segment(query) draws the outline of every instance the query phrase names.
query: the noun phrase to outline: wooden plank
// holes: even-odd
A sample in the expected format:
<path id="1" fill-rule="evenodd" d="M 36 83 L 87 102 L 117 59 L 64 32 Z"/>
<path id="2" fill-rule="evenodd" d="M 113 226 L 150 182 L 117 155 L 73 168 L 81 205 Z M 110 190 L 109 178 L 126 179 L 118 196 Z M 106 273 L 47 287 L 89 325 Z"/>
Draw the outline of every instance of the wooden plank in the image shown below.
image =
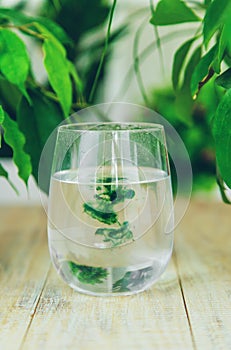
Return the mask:
<path id="1" fill-rule="evenodd" d="M 193 349 L 189 326 L 190 323 L 196 349 L 231 349 L 230 329 L 231 321 L 231 271 L 230 206 L 213 204 L 193 203 L 176 235 L 175 244 L 175 260 L 177 271 L 172 261 L 161 280 L 147 292 L 129 297 L 100 298 L 81 295 L 73 291 L 60 280 L 52 269 L 46 281 L 46 276 L 49 266 L 45 228 L 45 217 L 38 208 L 8 208 L 0 209 L 0 349 L 8 350 L 47 349 L 82 349 L 112 349 L 124 348 L 133 350 L 140 349 Z M 189 324 L 184 308 L 184 301 L 187 309 Z M 178 271 L 180 286 L 177 278 Z"/>
<path id="2" fill-rule="evenodd" d="M 177 234 L 175 240 L 176 260 L 178 268 L 180 280 L 194 339 L 197 349 L 215 350 L 220 349 L 231 349 L 231 218 L 231 207 L 222 203 L 218 204 L 192 203 L 189 211 L 185 217 Z"/>
<path id="3" fill-rule="evenodd" d="M 0 226 L 0 349 L 5 350 L 18 350 L 29 325 L 44 285 L 49 266 L 49 259 L 46 244 L 44 215 L 41 208 L 29 208 L 17 207 L 15 208 L 0 208 L 1 225 Z"/>
<path id="4" fill-rule="evenodd" d="M 41 296 L 33 321 L 23 344 L 22 350 L 50 349 L 63 350 L 73 349 L 78 350 L 108 349 L 113 350 L 124 349 L 128 350 L 153 349 L 193 349 L 191 337 L 174 265 L 171 263 L 160 281 L 148 291 L 133 296 L 121 297 L 96 297 L 79 294 L 68 287 L 57 277 L 56 272 L 52 269 L 47 280 L 46 285 Z"/>

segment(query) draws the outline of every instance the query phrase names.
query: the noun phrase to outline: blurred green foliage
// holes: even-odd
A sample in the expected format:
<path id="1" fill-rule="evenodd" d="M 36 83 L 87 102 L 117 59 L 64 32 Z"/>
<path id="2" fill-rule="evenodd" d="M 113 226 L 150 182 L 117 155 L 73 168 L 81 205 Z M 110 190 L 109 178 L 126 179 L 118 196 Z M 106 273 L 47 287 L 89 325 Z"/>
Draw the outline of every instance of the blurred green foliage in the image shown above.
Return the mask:
<path id="1" fill-rule="evenodd" d="M 67 0 L 45 0 L 35 16 L 28 15 L 26 11 L 29 1 L 23 0 L 14 7 L 6 8 L 0 7 L 0 103 L 2 107 L 0 121 L 0 131 L 4 131 L 0 146 L 0 156 L 13 156 L 14 161 L 18 168 L 18 174 L 26 184 L 31 173 L 38 181 L 38 166 L 42 150 L 49 135 L 66 117 L 88 105 L 89 96 L 97 76 L 97 89 L 104 78 L 104 70 L 111 52 L 111 44 L 118 39 L 124 32 L 125 26 L 119 27 L 113 32 L 107 34 L 107 50 L 105 50 L 105 36 L 109 15 L 113 14 L 108 1 L 96 0 L 83 1 Z M 33 69 L 32 55 L 28 48 L 28 37 L 30 42 L 37 46 L 43 55 L 42 63 L 47 74 L 47 80 L 40 84 L 36 73 Z M 8 172 L 0 164 L 1 170 L 0 175 L 5 177 L 9 181 Z M 96 94 L 92 94 L 92 103 Z M 105 51 L 103 61 L 101 54 Z M 94 37 L 87 40 L 89 35 Z"/>
<path id="2" fill-rule="evenodd" d="M 155 7 L 151 4 L 151 17 L 150 22 L 158 33 L 158 26 L 170 26 L 178 24 L 196 22 L 196 28 L 191 37 L 175 50 L 172 68 L 172 80 L 175 97 L 174 107 L 176 120 L 180 120 L 192 129 L 188 134 L 186 130 L 181 130 L 182 137 L 188 147 L 193 164 L 197 156 L 197 169 L 194 163 L 194 173 L 196 177 L 199 171 L 202 176 L 212 170 L 210 162 L 214 150 L 210 138 L 214 138 L 216 161 L 216 179 L 224 202 L 231 204 L 227 191 L 227 187 L 231 188 L 231 173 L 230 169 L 231 159 L 231 73 L 231 0 L 194 1 L 176 0 L 159 0 Z M 159 51 L 161 47 L 161 39 L 159 39 Z"/>
<path id="3" fill-rule="evenodd" d="M 0 127 L 4 130 L 2 147 L 0 157 L 4 151 L 4 141 L 13 150 L 13 158 L 19 170 L 19 174 L 26 184 L 31 172 L 37 180 L 37 171 L 41 152 L 48 136 L 55 127 L 70 114 L 96 101 L 95 93 L 104 77 L 105 67 L 111 52 L 111 44 L 123 35 L 132 19 L 111 33 L 110 28 L 117 1 L 112 2 L 100 0 L 44 0 L 43 5 L 36 16 L 27 16 L 24 11 L 29 1 L 22 0 L 13 8 L 0 8 L 0 104 L 2 108 L 0 115 Z M 134 69 L 142 95 L 147 106 L 156 109 L 176 128 L 186 145 L 192 162 L 194 177 L 194 189 L 211 189 L 215 182 L 215 175 L 225 202 L 230 202 L 226 195 L 226 185 L 231 187 L 231 173 L 230 169 L 231 157 L 231 108 L 231 4 L 230 0 L 207 0 L 193 2 L 184 0 L 159 0 L 156 6 L 150 1 L 150 22 L 156 35 L 154 46 L 150 45 L 139 55 L 138 48 L 141 28 L 137 29 L 133 46 Z M 161 51 L 162 39 L 158 33 L 158 27 L 192 22 L 197 23 L 197 31 L 175 51 L 172 67 L 173 90 L 169 89 L 153 92 L 151 99 L 147 98 L 139 69 L 139 65 L 146 54 L 155 46 Z M 26 44 L 26 35 L 40 48 L 43 55 L 43 64 L 47 74 L 47 79 L 42 85 L 38 82 L 32 68 L 31 56 Z M 0 175 L 9 180 L 7 172 L 0 163 Z"/>
<path id="4" fill-rule="evenodd" d="M 67 53 L 70 60 L 75 63 L 81 79 L 84 85 L 84 94 L 87 102 L 99 63 L 105 38 L 105 32 L 103 25 L 108 17 L 110 9 L 109 1 L 95 0 L 77 0 L 46 0 L 44 3 L 39 15 L 44 16 L 51 19 L 60 25 L 72 40 L 72 45 L 67 46 Z M 124 25 L 113 32 L 109 41 L 113 42 L 123 34 L 126 26 Z M 89 34 L 93 34 L 96 35 L 89 46 L 89 43 L 84 45 L 80 42 Z M 101 70 L 99 82 L 103 79 L 105 64 Z M 106 62 L 110 55 L 110 49 L 108 50 Z"/>
<path id="5" fill-rule="evenodd" d="M 210 131 L 210 120 L 213 115 L 216 102 L 214 99 L 220 100 L 221 91 L 214 91 L 214 84 L 210 83 L 203 88 L 197 101 L 194 102 L 191 115 L 189 116 L 190 123 L 189 123 L 178 116 L 176 105 L 176 97 L 174 91 L 170 88 L 155 90 L 152 95 L 153 97 L 153 109 L 165 117 L 178 132 L 184 143 L 189 154 L 192 166 L 193 174 L 193 191 L 209 191 L 215 188 L 216 180 L 216 167 L 215 144 Z M 171 167 L 172 177 L 174 192 L 175 190 L 177 181 L 174 167 L 170 159 Z"/>

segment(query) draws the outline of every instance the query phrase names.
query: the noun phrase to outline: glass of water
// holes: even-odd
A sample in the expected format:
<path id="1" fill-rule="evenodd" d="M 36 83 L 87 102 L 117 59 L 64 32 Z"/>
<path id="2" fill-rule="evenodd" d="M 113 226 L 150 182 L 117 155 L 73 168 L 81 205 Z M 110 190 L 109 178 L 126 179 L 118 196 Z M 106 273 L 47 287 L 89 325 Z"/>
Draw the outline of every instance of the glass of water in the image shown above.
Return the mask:
<path id="1" fill-rule="evenodd" d="M 173 244 L 173 200 L 167 150 L 165 139 L 164 129 L 160 124 L 144 123 L 82 123 L 59 126 L 53 161 L 49 198 L 48 225 L 49 247 L 52 261 L 58 273 L 66 283 L 77 291 L 93 295 L 129 295 L 145 290 L 155 282 L 163 273 L 171 256 Z"/>

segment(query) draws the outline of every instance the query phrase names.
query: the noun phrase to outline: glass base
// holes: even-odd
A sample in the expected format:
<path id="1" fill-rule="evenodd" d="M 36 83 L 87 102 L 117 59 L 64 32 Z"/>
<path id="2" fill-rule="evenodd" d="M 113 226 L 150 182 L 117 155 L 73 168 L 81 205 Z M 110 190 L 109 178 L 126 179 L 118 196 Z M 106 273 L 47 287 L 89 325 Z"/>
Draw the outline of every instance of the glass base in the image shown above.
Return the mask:
<path id="1" fill-rule="evenodd" d="M 151 265 L 144 267 L 129 267 L 125 268 L 121 267 L 117 268 L 113 267 L 107 268 L 91 267 L 80 265 L 70 261 L 59 261 L 58 265 L 53 261 L 56 269 L 63 280 L 72 288 L 78 292 L 85 294 L 96 296 L 126 296 L 136 294 L 144 291 L 152 286 L 157 281 L 164 271 L 170 257 L 168 257 L 164 264 L 157 261 Z"/>
<path id="2" fill-rule="evenodd" d="M 98 297 L 105 297 L 124 296 L 129 296 L 138 294 L 143 292 L 147 290 L 153 286 L 157 280 L 154 281 L 142 288 L 134 291 L 118 292 L 107 292 L 103 293 L 101 292 L 99 293 L 90 291 L 85 289 L 81 289 L 75 285 L 69 284 L 70 287 L 77 292 L 81 293 L 82 294 Z"/>

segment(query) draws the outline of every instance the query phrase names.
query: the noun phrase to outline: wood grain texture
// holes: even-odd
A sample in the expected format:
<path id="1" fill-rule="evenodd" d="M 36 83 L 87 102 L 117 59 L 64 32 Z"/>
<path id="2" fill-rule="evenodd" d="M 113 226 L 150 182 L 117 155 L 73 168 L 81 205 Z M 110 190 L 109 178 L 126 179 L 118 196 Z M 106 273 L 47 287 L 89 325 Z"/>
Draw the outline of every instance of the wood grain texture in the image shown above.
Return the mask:
<path id="1" fill-rule="evenodd" d="M 18 349 L 29 326 L 43 287 L 47 273 L 50 264 L 46 245 L 45 226 L 44 216 L 40 208 L 31 208 L 5 208 L 1 210 L 0 247 L 0 349 L 3 350 L 7 349 L 12 350 Z"/>
<path id="2" fill-rule="evenodd" d="M 188 314 L 191 324 L 194 341 L 197 349 L 231 349 L 231 207 L 222 203 L 216 204 L 197 203 L 191 206 L 190 210 L 185 217 L 177 233 L 175 244 L 176 260 Z"/>
<path id="3" fill-rule="evenodd" d="M 132 296 L 103 298 L 84 295 L 77 293 L 64 284 L 50 265 L 46 236 L 46 218 L 41 208 L 0 208 L 0 350 L 58 349 L 67 350 L 117 349 L 140 350 L 158 349 L 189 350 L 231 349 L 231 240 L 230 219 L 231 207 L 220 204 L 206 204 L 193 201 L 188 212 L 176 232 L 174 255 L 166 271 L 158 283 L 146 292 Z"/>
<path id="4" fill-rule="evenodd" d="M 65 286 L 62 281 L 57 281 L 57 277 L 54 271 L 50 273 L 39 303 L 34 319 L 25 341 L 23 349 L 53 349 L 114 349 L 163 349 L 170 348 L 179 349 L 185 344 L 188 349 L 192 348 L 190 333 L 178 283 L 174 266 L 170 265 L 163 279 L 147 292 L 129 297 L 112 297 L 106 298 L 86 296 L 78 294 Z"/>

